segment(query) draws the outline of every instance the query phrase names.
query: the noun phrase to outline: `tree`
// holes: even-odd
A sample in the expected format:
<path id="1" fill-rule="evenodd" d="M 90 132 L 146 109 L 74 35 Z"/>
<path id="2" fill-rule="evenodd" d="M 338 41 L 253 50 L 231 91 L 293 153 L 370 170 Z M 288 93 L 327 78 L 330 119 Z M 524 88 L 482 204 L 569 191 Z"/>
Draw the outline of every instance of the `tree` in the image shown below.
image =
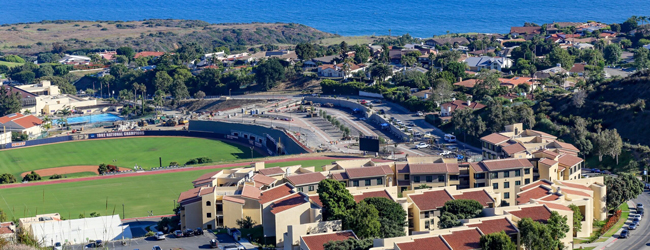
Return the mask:
<path id="1" fill-rule="evenodd" d="M 8 114 L 20 112 L 22 108 L 22 103 L 20 94 L 17 92 L 10 92 L 6 87 L 0 87 L 0 116 L 4 116 Z"/>
<path id="2" fill-rule="evenodd" d="M 622 39 L 620 42 L 620 43 L 624 48 L 628 48 L 632 46 L 632 44 L 631 40 L 627 39 Z"/>
<path id="3" fill-rule="evenodd" d="M 319 183 L 317 191 L 324 208 L 323 215 L 324 220 L 328 221 L 333 220 L 343 219 L 347 211 L 352 209 L 357 205 L 353 197 L 341 182 L 331 179 L 325 179 Z"/>
<path id="4" fill-rule="evenodd" d="M 564 249 L 563 242 L 562 244 L 561 240 L 566 237 L 566 233 L 570 230 L 570 226 L 567 223 L 568 220 L 566 216 L 562 216 L 554 210 L 547 222 L 546 226 L 549 231 L 551 239 L 552 239 L 551 244 L 552 249 Z"/>
<path id="5" fill-rule="evenodd" d="M 441 213 L 440 219 L 438 223 L 438 228 L 448 228 L 461 225 L 459 219 L 469 219 L 477 217 L 482 211 L 483 207 L 478 201 L 474 200 L 465 200 L 459 199 L 457 200 L 452 200 L 445 202 L 445 205 L 440 209 Z"/>
<path id="6" fill-rule="evenodd" d="M 65 52 L 67 50 L 67 46 L 65 44 L 57 42 L 52 44 L 52 53 L 56 53 L 59 54 Z"/>
<path id="7" fill-rule="evenodd" d="M 607 188 L 607 199 L 606 201 L 608 210 L 613 210 L 617 208 L 622 203 L 635 198 L 643 192 L 644 183 L 632 175 L 623 173 L 616 177 L 606 176 L 605 180 L 605 184 Z"/>
<path id="8" fill-rule="evenodd" d="M 649 67 L 650 67 L 650 61 L 649 56 L 650 52 L 648 49 L 644 48 L 640 48 L 635 50 L 633 58 L 634 58 L 634 63 L 637 69 L 645 69 Z"/>
<path id="9" fill-rule="evenodd" d="M 633 17 L 632 17 L 628 19 L 623 23 L 621 25 L 621 32 L 627 33 L 637 28 L 638 26 L 637 18 Z"/>
<path id="10" fill-rule="evenodd" d="M 194 98 L 198 99 L 202 99 L 207 95 L 204 92 L 199 90 L 200 91 L 198 91 L 194 94 Z"/>
<path id="11" fill-rule="evenodd" d="M 383 238 L 387 238 L 405 236 L 404 227 L 407 223 L 405 219 L 406 217 L 406 212 L 401 205 L 393 201 L 386 198 L 380 197 L 373 197 L 371 198 L 367 198 L 363 200 L 367 203 L 374 206 L 378 210 L 379 214 L 379 221 L 381 225 L 380 235 L 379 237 Z"/>
<path id="12" fill-rule="evenodd" d="M 550 248 L 552 240 L 548 231 L 546 227 L 542 224 L 538 222 L 534 221 L 530 218 L 523 218 L 517 223 L 517 227 L 520 232 L 520 241 L 522 245 L 526 247 L 526 249 L 536 249 L 542 250 L 546 249 L 550 250 L 556 248 Z"/>
<path id="13" fill-rule="evenodd" d="M 172 85 L 173 81 L 172 77 L 170 77 L 166 71 L 161 71 L 157 72 L 154 79 L 155 89 L 156 91 L 160 90 L 164 93 L 169 93 L 170 86 Z"/>
<path id="14" fill-rule="evenodd" d="M 448 71 L 454 74 L 455 80 L 454 78 L 454 82 L 459 80 L 459 78 L 461 78 L 465 77 L 466 73 L 465 73 L 467 65 L 465 64 L 466 63 L 453 61 L 448 63 L 444 71 Z"/>
<path id="15" fill-rule="evenodd" d="M 5 173 L 0 175 L 0 184 L 4 184 L 15 183 L 16 181 L 16 177 L 14 175 L 7 173 Z M 1 219 L 0 221 L 2 221 Z"/>
<path id="16" fill-rule="evenodd" d="M 482 235 L 480 239 L 480 245 L 482 250 L 516 250 L 516 245 L 507 234 L 503 231 L 499 232 L 483 235 Z"/>
<path id="17" fill-rule="evenodd" d="M 381 223 L 379 221 L 379 213 L 377 209 L 372 205 L 363 201 L 358 204 L 352 209 L 347 212 L 343 220 L 343 228 L 353 230 L 358 237 L 362 239 L 375 238 L 380 236 Z"/>
<path id="18" fill-rule="evenodd" d="M 579 109 L 580 108 L 584 105 L 586 97 L 587 97 L 586 91 L 582 90 L 578 91 L 573 94 L 571 99 L 574 106 Z"/>
<path id="19" fill-rule="evenodd" d="M 558 47 L 556 47 L 548 54 L 548 58 L 551 63 L 551 64 L 555 65 L 556 64 L 561 64 L 561 65 L 564 69 L 569 70 L 573 67 L 575 58 L 568 53 L 567 50 L 562 49 Z"/>
<path id="20" fill-rule="evenodd" d="M 100 87 L 106 86 L 107 88 L 107 90 L 108 96 L 112 96 L 110 92 L 110 87 L 115 81 L 115 77 L 111 75 L 106 75 L 100 78 Z M 104 96 L 103 93 L 99 94 L 103 97 Z"/>
<path id="21" fill-rule="evenodd" d="M 116 51 L 118 55 L 122 55 L 127 57 L 129 59 L 133 58 L 135 56 L 135 52 L 133 48 L 129 47 L 121 47 L 116 50 Z"/>
<path id="22" fill-rule="evenodd" d="M 315 55 L 316 51 L 314 49 L 312 44 L 308 43 L 298 43 L 295 49 L 296 54 L 300 60 L 304 60 L 303 61 L 312 59 Z"/>
<path id="23" fill-rule="evenodd" d="M 278 58 L 272 58 L 262 62 L 259 66 L 256 67 L 256 74 L 255 72 L 256 81 L 263 86 L 266 91 L 274 87 L 278 81 L 284 80 L 285 70 Z"/>
<path id="24" fill-rule="evenodd" d="M 40 67 L 37 72 L 37 77 L 53 76 L 54 73 L 54 69 L 49 65 L 44 65 Z"/>
<path id="25" fill-rule="evenodd" d="M 571 204 L 568 206 L 573 212 L 573 229 L 574 235 L 581 231 L 582 221 L 584 218 L 584 217 L 581 212 L 579 207 L 573 204 Z"/>
<path id="26" fill-rule="evenodd" d="M 620 47 L 620 45 L 614 44 L 610 44 L 605 47 L 603 51 L 603 56 L 606 61 L 610 64 L 613 64 L 619 61 L 622 51 Z"/>
<path id="27" fill-rule="evenodd" d="M 359 240 L 352 238 L 349 239 L 340 241 L 330 241 L 324 244 L 324 250 L 366 250 L 372 247 L 373 247 L 373 239 L 361 239 Z"/>
<path id="28" fill-rule="evenodd" d="M 100 175 L 106 173 L 110 172 L 109 171 L 108 168 L 106 164 L 102 163 L 103 164 L 100 164 L 98 168 L 98 172 Z"/>
<path id="29" fill-rule="evenodd" d="M 362 63 L 367 63 L 371 55 L 369 50 L 367 46 L 362 45 L 358 45 L 356 46 L 355 47 L 355 53 L 354 60 L 357 64 Z"/>
<path id="30" fill-rule="evenodd" d="M 340 46 L 340 52 L 341 56 L 345 58 L 346 56 L 347 58 L 347 52 L 349 52 L 349 49 L 348 44 L 344 41 L 342 41 L 339 46 Z"/>
<path id="31" fill-rule="evenodd" d="M 26 181 L 32 181 L 41 180 L 41 176 L 33 171 L 31 173 L 24 176 L 23 178 L 23 182 Z"/>
<path id="32" fill-rule="evenodd" d="M 12 79 L 25 84 L 30 84 L 34 80 L 36 76 L 34 72 L 30 71 L 21 71 L 21 72 L 11 75 L 11 77 Z"/>
<path id="33" fill-rule="evenodd" d="M 185 99 L 190 97 L 187 87 L 182 81 L 178 80 L 174 80 L 174 81 L 171 87 L 171 92 L 172 96 L 176 99 Z"/>
<path id="34" fill-rule="evenodd" d="M 254 227 L 257 222 L 254 221 L 250 216 L 247 216 L 243 219 L 237 219 L 236 222 L 238 226 L 242 229 L 249 229 Z"/>
<path id="35" fill-rule="evenodd" d="M 8 221 L 8 218 L 6 213 L 1 209 L 0 210 L 0 222 L 4 222 Z"/>

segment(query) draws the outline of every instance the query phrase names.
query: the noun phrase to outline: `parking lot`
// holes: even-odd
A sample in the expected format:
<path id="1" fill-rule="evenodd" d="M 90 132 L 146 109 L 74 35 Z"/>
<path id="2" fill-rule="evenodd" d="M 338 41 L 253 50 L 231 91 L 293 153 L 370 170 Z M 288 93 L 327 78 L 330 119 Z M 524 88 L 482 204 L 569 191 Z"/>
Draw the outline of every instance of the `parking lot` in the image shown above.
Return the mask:
<path id="1" fill-rule="evenodd" d="M 136 249 L 145 250 L 153 249 L 154 246 L 160 246 L 162 250 L 167 250 L 171 249 L 176 250 L 180 249 L 187 250 L 210 249 L 210 240 L 218 237 L 208 231 L 204 231 L 204 234 L 190 237 L 176 237 L 170 234 L 166 235 L 166 240 L 156 240 L 155 237 L 150 237 L 131 239 L 126 239 L 127 245 L 122 245 L 120 241 L 108 242 L 103 246 L 109 249 L 132 250 Z M 218 238 L 221 245 L 228 244 L 237 244 L 228 234 L 220 234 Z M 71 246 L 67 246 L 63 249 L 79 250 L 88 248 L 88 245 L 75 245 Z"/>

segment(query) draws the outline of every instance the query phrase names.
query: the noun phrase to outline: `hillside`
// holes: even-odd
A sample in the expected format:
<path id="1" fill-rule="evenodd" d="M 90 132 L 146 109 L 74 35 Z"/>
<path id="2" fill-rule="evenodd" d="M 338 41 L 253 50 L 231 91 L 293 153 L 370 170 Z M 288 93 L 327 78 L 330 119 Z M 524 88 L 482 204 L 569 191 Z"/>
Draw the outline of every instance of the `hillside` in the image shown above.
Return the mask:
<path id="1" fill-rule="evenodd" d="M 559 112 L 561 116 L 570 121 L 570 116 L 580 116 L 584 118 L 590 118 L 594 120 L 601 120 L 603 128 L 611 129 L 616 128 L 624 141 L 634 144 L 640 143 L 644 145 L 650 144 L 647 140 L 650 136 L 650 128 L 646 125 L 650 123 L 650 111 L 645 109 L 645 103 L 650 102 L 650 71 L 641 72 L 620 80 L 603 83 L 595 87 L 593 91 L 589 91 L 583 107 L 579 108 L 572 104 L 572 100 L 571 95 L 558 97 L 549 101 L 555 112 Z"/>
<path id="2" fill-rule="evenodd" d="M 326 33 L 304 25 L 289 23 L 210 24 L 206 22 L 189 20 L 156 19 L 152 20 L 123 22 L 117 21 L 45 21 L 37 23 L 27 23 L 4 25 L 0 28 L 0 52 L 14 54 L 31 55 L 52 50 L 52 43 L 60 43 L 66 46 L 68 51 L 112 49 L 123 46 L 130 46 L 137 50 L 162 51 L 170 51 L 178 48 L 180 43 L 196 42 L 208 49 L 214 47 L 227 46 L 241 50 L 245 46 L 265 44 L 293 44 L 327 38 L 337 37 L 337 35 Z"/>

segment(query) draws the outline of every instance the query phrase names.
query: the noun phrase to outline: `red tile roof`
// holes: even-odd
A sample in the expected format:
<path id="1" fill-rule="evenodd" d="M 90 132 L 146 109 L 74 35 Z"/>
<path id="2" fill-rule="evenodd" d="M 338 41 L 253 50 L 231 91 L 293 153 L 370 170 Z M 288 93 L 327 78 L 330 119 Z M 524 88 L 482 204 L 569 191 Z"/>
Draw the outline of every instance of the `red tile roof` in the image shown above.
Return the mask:
<path id="1" fill-rule="evenodd" d="M 459 100 L 454 100 L 456 101 L 441 104 L 441 109 L 447 110 L 451 107 L 451 111 L 450 113 L 461 109 L 470 108 L 476 110 L 482 109 L 483 108 L 487 106 L 477 102 L 470 102 L 470 105 L 467 105 L 467 101 Z"/>
<path id="2" fill-rule="evenodd" d="M 216 172 L 212 172 L 201 175 L 201 176 L 192 182 L 195 184 L 201 184 L 212 181 L 213 179 L 212 177 L 217 174 L 221 172 L 222 171 L 218 171 Z"/>
<path id="3" fill-rule="evenodd" d="M 503 231 L 509 235 L 515 234 L 518 232 L 516 226 L 509 221 L 508 219 L 504 218 L 498 219 L 485 219 L 480 222 L 475 223 L 471 223 L 465 224 L 465 226 L 472 227 L 478 227 L 483 234 L 487 234 L 496 233 Z"/>
<path id="4" fill-rule="evenodd" d="M 548 189 L 541 186 L 537 186 L 537 187 L 526 190 L 517 194 L 517 196 L 518 196 L 516 200 L 517 204 L 522 204 L 529 203 L 531 198 L 532 199 L 539 199 L 550 195 L 552 191 Z"/>
<path id="5" fill-rule="evenodd" d="M 154 56 L 152 57 L 157 57 L 161 56 L 165 54 L 165 52 L 146 51 L 145 51 L 141 52 L 139 52 L 135 54 L 134 58 L 145 57 Z"/>
<path id="6" fill-rule="evenodd" d="M 346 240 L 350 238 L 357 238 L 352 231 L 344 231 L 342 232 L 338 232 L 322 234 L 315 235 L 301 236 L 302 241 L 306 244 L 309 250 L 324 250 L 324 244 L 330 241 L 341 241 Z"/>
<path id="7" fill-rule="evenodd" d="M 585 64 L 580 63 L 576 63 L 571 69 L 570 72 L 573 73 L 584 73 L 585 69 Z"/>
<path id="8" fill-rule="evenodd" d="M 345 170 L 347 174 L 348 178 L 353 179 L 371 177 L 385 176 L 386 175 L 393 174 L 392 169 L 388 166 L 377 166 L 373 167 L 367 167 L 353 168 L 349 168 Z"/>
<path id="9" fill-rule="evenodd" d="M 275 178 L 269 177 L 261 174 L 257 174 L 253 176 L 252 179 L 255 183 L 257 183 L 261 184 L 265 186 L 268 186 L 277 181 Z"/>
<path id="10" fill-rule="evenodd" d="M 552 166 L 558 163 L 559 162 L 546 158 L 542 158 L 539 162 L 549 166 Z"/>
<path id="11" fill-rule="evenodd" d="M 11 116 L 11 114 L 0 118 L 0 123 L 4 124 L 10 122 L 12 122 L 20 126 L 25 129 L 40 125 L 43 123 L 42 120 L 32 115 L 21 115 L 19 116 L 17 112 L 15 116 Z"/>
<path id="12" fill-rule="evenodd" d="M 547 196 L 541 199 L 543 201 L 553 201 L 557 200 L 563 196 L 554 193 L 554 194 Z"/>
<path id="13" fill-rule="evenodd" d="M 322 208 L 323 206 L 323 204 L 321 200 L 320 199 L 319 195 L 310 195 L 309 198 L 312 202 Z"/>
<path id="14" fill-rule="evenodd" d="M 306 197 L 299 193 L 294 194 L 277 201 L 273 202 L 271 206 L 271 213 L 276 214 L 284 211 L 298 206 L 309 202 L 307 197 Z"/>
<path id="15" fill-rule="evenodd" d="M 0 124 L 3 124 L 15 119 L 16 119 L 26 116 L 20 113 L 12 113 L 14 114 L 9 114 L 5 116 L 1 117 L 0 118 Z"/>
<path id="16" fill-rule="evenodd" d="M 551 186 L 553 183 L 547 180 L 543 179 L 542 179 L 520 187 L 521 191 L 526 190 L 537 187 L 541 185 L 544 185 Z"/>
<path id="17" fill-rule="evenodd" d="M 508 154 L 511 155 L 520 152 L 525 151 L 526 149 L 524 146 L 519 143 L 515 143 L 507 146 L 502 146 L 502 150 Z"/>
<path id="18" fill-rule="evenodd" d="M 540 204 L 543 204 L 547 206 L 548 208 L 558 210 L 573 211 L 570 208 L 564 205 L 550 202 L 546 202 L 540 201 Z"/>
<path id="19" fill-rule="evenodd" d="M 565 189 L 561 189 L 561 192 L 563 192 L 567 194 L 576 195 L 581 196 L 590 197 L 592 196 L 587 193 L 580 191 L 573 190 L 564 188 Z"/>
<path id="20" fill-rule="evenodd" d="M 506 159 L 486 160 L 476 163 L 471 163 L 470 165 L 474 170 L 478 172 L 495 171 L 508 169 L 525 168 L 533 167 L 532 163 L 526 159 L 519 159 L 510 158 Z"/>
<path id="21" fill-rule="evenodd" d="M 480 249 L 480 240 L 481 234 L 478 229 L 475 228 L 466 230 L 459 231 L 455 231 L 451 234 L 442 236 L 445 240 L 451 247 L 454 250 L 467 250 Z"/>
<path id="22" fill-rule="evenodd" d="M 580 150 L 578 149 L 573 145 L 572 144 L 558 141 L 554 141 L 562 148 L 568 150 L 580 152 Z"/>
<path id="23" fill-rule="evenodd" d="M 459 168 L 457 163 L 427 163 L 423 164 L 409 164 L 409 174 L 422 174 L 443 173 L 459 173 Z"/>
<path id="24" fill-rule="evenodd" d="M 397 245 L 400 250 L 416 250 L 429 249 L 442 250 L 447 249 L 451 250 L 451 248 L 443 241 L 441 236 L 434 236 L 436 237 L 431 237 L 415 239 L 413 242 L 403 243 L 398 243 Z"/>
<path id="25" fill-rule="evenodd" d="M 213 193 L 214 192 L 216 187 L 205 187 L 201 189 L 199 193 L 199 196 L 201 196 Z"/>
<path id="26" fill-rule="evenodd" d="M 559 156 L 558 160 L 559 164 L 569 167 L 571 167 L 583 162 L 583 159 L 579 157 L 567 154 L 562 154 L 564 155 Z"/>
<path id="27" fill-rule="evenodd" d="M 346 172 L 341 172 L 339 173 L 334 173 L 332 174 L 332 178 L 339 181 L 344 180 L 350 179 L 349 178 Z"/>
<path id="28" fill-rule="evenodd" d="M 521 219 L 526 218 L 530 218 L 535 221 L 543 223 L 546 223 L 549 218 L 550 218 L 551 214 L 551 211 L 546 207 L 541 205 L 539 206 L 535 206 L 523 208 L 521 210 L 515 211 L 509 211 L 507 212 Z"/>
<path id="29" fill-rule="evenodd" d="M 274 168 L 270 168 L 262 169 L 258 171 L 259 173 L 267 176 L 271 176 L 275 175 L 284 174 L 284 171 L 279 167 L 272 167 Z"/>
<path id="30" fill-rule="evenodd" d="M 531 85 L 532 83 L 532 78 L 526 77 L 515 77 L 511 79 L 503 78 L 499 78 L 499 82 L 500 81 L 502 86 L 505 86 L 509 88 L 513 88 L 517 86 L 522 84 L 526 84 Z"/>
<path id="31" fill-rule="evenodd" d="M 551 150 L 539 150 L 535 153 L 541 153 L 539 152 L 546 154 L 548 157 L 547 158 L 553 159 L 559 155 L 559 153 L 557 153 Z"/>
<path id="32" fill-rule="evenodd" d="M 492 144 L 498 145 L 504 142 L 509 140 L 510 138 L 505 136 L 498 133 L 492 133 L 492 134 L 482 137 L 481 140 L 485 141 Z"/>
<path id="33" fill-rule="evenodd" d="M 21 98 L 33 98 L 39 95 L 37 95 L 15 87 L 14 86 L 4 85 L 0 85 L 3 87 L 10 93 L 16 93 L 20 94 Z"/>
<path id="34" fill-rule="evenodd" d="M 593 189 L 591 189 L 585 185 L 573 183 L 565 181 L 560 181 L 561 184 L 568 187 L 581 189 L 586 190 L 592 191 L 591 190 Z"/>
<path id="35" fill-rule="evenodd" d="M 410 169 L 408 164 L 406 163 L 396 163 L 396 167 L 397 173 L 409 173 Z"/>
<path id="36" fill-rule="evenodd" d="M 224 196 L 223 199 L 224 201 L 228 201 L 237 203 L 241 204 L 245 204 L 245 200 L 230 196 Z"/>
<path id="37" fill-rule="evenodd" d="M 249 185 L 244 185 L 242 191 L 241 196 L 247 198 L 254 199 L 256 200 L 260 198 L 261 194 L 261 190 L 257 187 Z"/>
<path id="38" fill-rule="evenodd" d="M 196 199 L 198 196 L 199 198 L 199 193 L 201 189 L 201 187 L 197 187 L 181 193 L 179 196 L 178 201 L 178 203 L 189 203 L 197 200 Z"/>
<path id="39" fill-rule="evenodd" d="M 266 190 L 261 193 L 260 200 L 260 204 L 264 204 L 280 198 L 284 197 L 293 193 L 293 188 L 287 184 L 283 185 L 277 186 L 276 187 Z"/>
<path id="40" fill-rule="evenodd" d="M 453 197 L 445 190 L 441 190 L 437 191 L 431 191 L 425 192 L 421 194 L 409 195 L 409 196 L 416 206 L 422 211 L 434 210 L 443 207 L 446 201 L 453 200 Z"/>
<path id="41" fill-rule="evenodd" d="M 394 200 L 393 199 L 386 190 L 380 190 L 382 191 L 365 192 L 361 194 L 354 195 L 354 198 L 357 203 L 358 203 L 365 199 L 366 198 L 377 197 L 381 197 L 386 198 L 390 200 Z"/>
<path id="42" fill-rule="evenodd" d="M 476 79 L 470 79 L 466 80 L 454 83 L 455 86 L 460 86 L 470 88 L 472 88 L 476 85 L 477 81 Z"/>
<path id="43" fill-rule="evenodd" d="M 480 190 L 476 191 L 464 192 L 462 194 L 453 196 L 454 199 L 473 200 L 475 200 L 485 207 L 486 207 L 490 206 L 488 205 L 494 203 L 494 199 L 484 190 Z"/>
<path id="44" fill-rule="evenodd" d="M 326 179 L 324 175 L 318 172 L 314 172 L 316 173 L 295 174 L 286 177 L 287 180 L 295 186 L 302 186 L 302 185 L 318 183 L 322 180 Z"/>

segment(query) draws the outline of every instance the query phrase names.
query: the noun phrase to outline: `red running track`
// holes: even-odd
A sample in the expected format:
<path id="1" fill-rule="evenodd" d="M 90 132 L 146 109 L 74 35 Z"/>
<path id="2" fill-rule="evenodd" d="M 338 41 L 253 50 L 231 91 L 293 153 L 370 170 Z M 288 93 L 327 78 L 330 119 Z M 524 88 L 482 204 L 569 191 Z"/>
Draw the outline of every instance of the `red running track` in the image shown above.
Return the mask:
<path id="1" fill-rule="evenodd" d="M 103 176 L 86 177 L 67 179 L 60 179 L 49 181 L 37 182 L 8 184 L 0 185 L 0 189 L 16 188 L 23 187 L 47 185 L 55 184 L 97 180 L 138 176 L 151 175 L 199 170 L 208 169 L 216 169 L 240 166 L 244 166 L 250 163 L 246 162 L 242 162 L 238 163 L 234 163 L 218 165 L 195 167 L 188 167 L 175 169 L 163 170 L 147 171 L 138 173 L 136 172 L 132 173 Z M 323 160 L 330 159 L 334 160 L 355 159 L 359 158 L 332 157 L 324 156 L 319 156 L 317 157 L 301 157 L 282 159 L 263 161 L 266 163 L 272 163 L 292 161 L 303 160 Z"/>

